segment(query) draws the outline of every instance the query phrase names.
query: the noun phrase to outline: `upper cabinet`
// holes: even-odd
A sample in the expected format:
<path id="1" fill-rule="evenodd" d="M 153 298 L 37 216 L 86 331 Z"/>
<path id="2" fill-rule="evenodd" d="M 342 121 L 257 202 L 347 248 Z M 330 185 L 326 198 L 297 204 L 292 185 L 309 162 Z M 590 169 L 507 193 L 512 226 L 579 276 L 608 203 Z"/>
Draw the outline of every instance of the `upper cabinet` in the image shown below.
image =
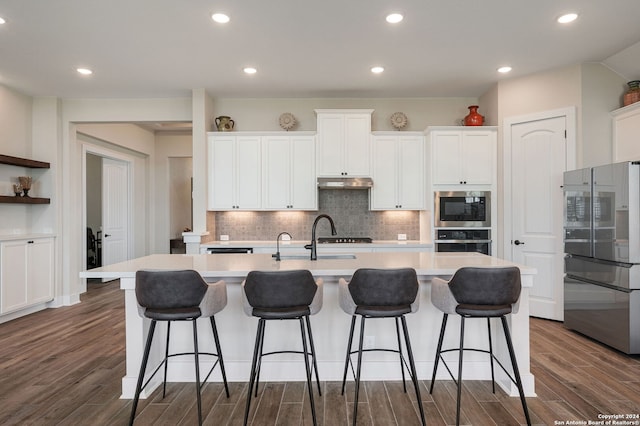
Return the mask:
<path id="1" fill-rule="evenodd" d="M 308 135 L 285 134 L 274 136 L 263 136 L 263 169 L 264 177 L 263 182 L 264 188 L 263 195 L 264 208 L 268 210 L 318 210 L 317 185 L 315 167 L 315 135 Z"/>
<path id="2" fill-rule="evenodd" d="M 374 132 L 373 137 L 372 174 L 374 184 L 371 190 L 371 210 L 424 210 L 426 206 L 427 193 L 426 188 L 426 172 L 425 139 L 422 132 Z"/>
<path id="3" fill-rule="evenodd" d="M 614 162 L 631 161 L 640 160 L 640 144 L 638 144 L 638 134 L 640 134 L 640 102 L 638 102 L 616 110 L 611 113 L 613 120 L 613 130 Z"/>
<path id="4" fill-rule="evenodd" d="M 431 147 L 432 169 L 432 185 L 476 185 L 491 186 L 496 182 L 496 158 L 497 132 L 495 127 L 479 127 L 472 130 L 468 127 L 428 128 L 428 135 Z"/>
<path id="5" fill-rule="evenodd" d="M 359 177 L 371 177 L 370 155 L 371 133 L 371 122 L 373 110 L 348 110 L 316 109 L 318 134 L 317 149 L 317 173 L 319 177 L 338 177 L 342 176 Z"/>
<path id="6" fill-rule="evenodd" d="M 209 176 L 208 195 L 208 209 L 216 211 L 259 210 L 317 210 L 317 192 L 315 150 L 315 132 L 230 132 L 228 133 L 211 133 L 208 137 L 208 172 Z"/>
<path id="7" fill-rule="evenodd" d="M 208 189 L 208 210 L 257 210 L 261 208 L 261 137 L 257 135 L 240 135 L 227 133 L 227 134 L 209 135 L 208 158 L 209 184 Z"/>

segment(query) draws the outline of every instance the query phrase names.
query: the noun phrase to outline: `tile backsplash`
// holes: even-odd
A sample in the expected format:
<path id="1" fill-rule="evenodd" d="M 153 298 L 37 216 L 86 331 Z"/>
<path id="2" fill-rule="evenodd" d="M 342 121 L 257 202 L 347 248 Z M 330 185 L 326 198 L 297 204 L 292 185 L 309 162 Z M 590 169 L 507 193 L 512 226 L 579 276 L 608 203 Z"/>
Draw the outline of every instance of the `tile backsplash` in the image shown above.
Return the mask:
<path id="1" fill-rule="evenodd" d="M 313 221 L 318 214 L 328 214 L 334 221 L 339 236 L 370 237 L 376 240 L 396 240 L 399 233 L 406 234 L 408 240 L 416 240 L 420 238 L 419 211 L 369 211 L 369 192 L 365 190 L 350 190 L 319 190 L 319 210 L 315 212 L 287 211 L 269 212 L 208 212 L 208 229 L 211 234 L 211 239 L 217 240 L 222 235 L 228 235 L 232 241 L 251 240 L 274 240 L 281 231 L 289 232 L 294 240 L 305 240 L 310 239 Z M 318 237 L 331 235 L 328 221 L 322 219 L 316 231 Z"/>

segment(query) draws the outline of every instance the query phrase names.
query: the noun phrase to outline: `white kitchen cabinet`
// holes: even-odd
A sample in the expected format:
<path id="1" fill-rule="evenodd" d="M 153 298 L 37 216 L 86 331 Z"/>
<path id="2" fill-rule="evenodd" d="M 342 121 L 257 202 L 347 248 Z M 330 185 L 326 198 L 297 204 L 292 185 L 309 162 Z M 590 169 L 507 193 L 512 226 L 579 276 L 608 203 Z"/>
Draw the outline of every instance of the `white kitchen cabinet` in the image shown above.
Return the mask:
<path id="1" fill-rule="evenodd" d="M 209 135 L 208 164 L 209 179 L 208 194 L 208 210 L 258 210 L 262 208 L 261 167 L 261 135 L 236 135 Z"/>
<path id="2" fill-rule="evenodd" d="M 613 121 L 613 132 L 614 162 L 633 161 L 640 159 L 640 144 L 638 144 L 638 136 L 640 133 L 640 102 L 638 102 L 616 110 L 611 113 Z"/>
<path id="3" fill-rule="evenodd" d="M 373 110 L 323 110 L 315 110 L 317 117 L 317 169 L 319 177 L 371 177 L 370 155 L 371 119 Z"/>
<path id="4" fill-rule="evenodd" d="M 54 269 L 54 239 L 50 237 L 37 238 L 10 240 L 0 242 L 0 314 L 5 314 L 46 302 L 51 301 L 53 297 Z"/>
<path id="5" fill-rule="evenodd" d="M 426 192 L 425 141 L 423 133 L 393 132 L 374 132 L 372 142 L 373 149 L 372 162 L 373 186 L 371 190 L 371 210 L 426 210 Z"/>
<path id="6" fill-rule="evenodd" d="M 315 135 L 279 135 L 277 136 L 265 136 L 262 143 L 263 147 L 264 195 L 264 208 L 268 210 L 318 210 L 317 182 L 315 170 Z"/>
<path id="7" fill-rule="evenodd" d="M 432 185 L 480 185 L 489 186 L 495 184 L 496 176 L 496 155 L 497 135 L 496 128 L 490 128 L 484 127 L 471 130 L 469 128 L 452 127 L 448 128 L 429 128 L 428 132 L 431 148 L 432 168 Z"/>

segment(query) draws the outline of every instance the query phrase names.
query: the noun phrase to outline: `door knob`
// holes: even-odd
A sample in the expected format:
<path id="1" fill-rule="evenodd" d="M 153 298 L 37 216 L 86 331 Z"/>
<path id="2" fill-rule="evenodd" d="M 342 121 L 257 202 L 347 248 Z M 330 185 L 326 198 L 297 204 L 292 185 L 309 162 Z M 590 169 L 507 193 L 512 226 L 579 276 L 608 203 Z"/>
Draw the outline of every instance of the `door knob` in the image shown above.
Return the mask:
<path id="1" fill-rule="evenodd" d="M 105 238 L 108 237 L 112 236 L 109 234 L 105 234 Z"/>
<path id="2" fill-rule="evenodd" d="M 514 243 L 516 245 L 524 245 L 525 243 L 518 240 L 515 240 Z"/>

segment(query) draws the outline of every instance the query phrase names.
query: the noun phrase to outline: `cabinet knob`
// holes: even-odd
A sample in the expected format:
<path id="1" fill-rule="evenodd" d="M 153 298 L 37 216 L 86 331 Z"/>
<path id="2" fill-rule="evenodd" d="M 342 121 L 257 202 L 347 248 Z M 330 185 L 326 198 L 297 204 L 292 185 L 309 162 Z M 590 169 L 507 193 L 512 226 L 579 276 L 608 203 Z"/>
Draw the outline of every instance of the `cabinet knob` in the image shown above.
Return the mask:
<path id="1" fill-rule="evenodd" d="M 32 240 L 26 242 L 29 244 L 34 244 L 34 241 Z"/>

